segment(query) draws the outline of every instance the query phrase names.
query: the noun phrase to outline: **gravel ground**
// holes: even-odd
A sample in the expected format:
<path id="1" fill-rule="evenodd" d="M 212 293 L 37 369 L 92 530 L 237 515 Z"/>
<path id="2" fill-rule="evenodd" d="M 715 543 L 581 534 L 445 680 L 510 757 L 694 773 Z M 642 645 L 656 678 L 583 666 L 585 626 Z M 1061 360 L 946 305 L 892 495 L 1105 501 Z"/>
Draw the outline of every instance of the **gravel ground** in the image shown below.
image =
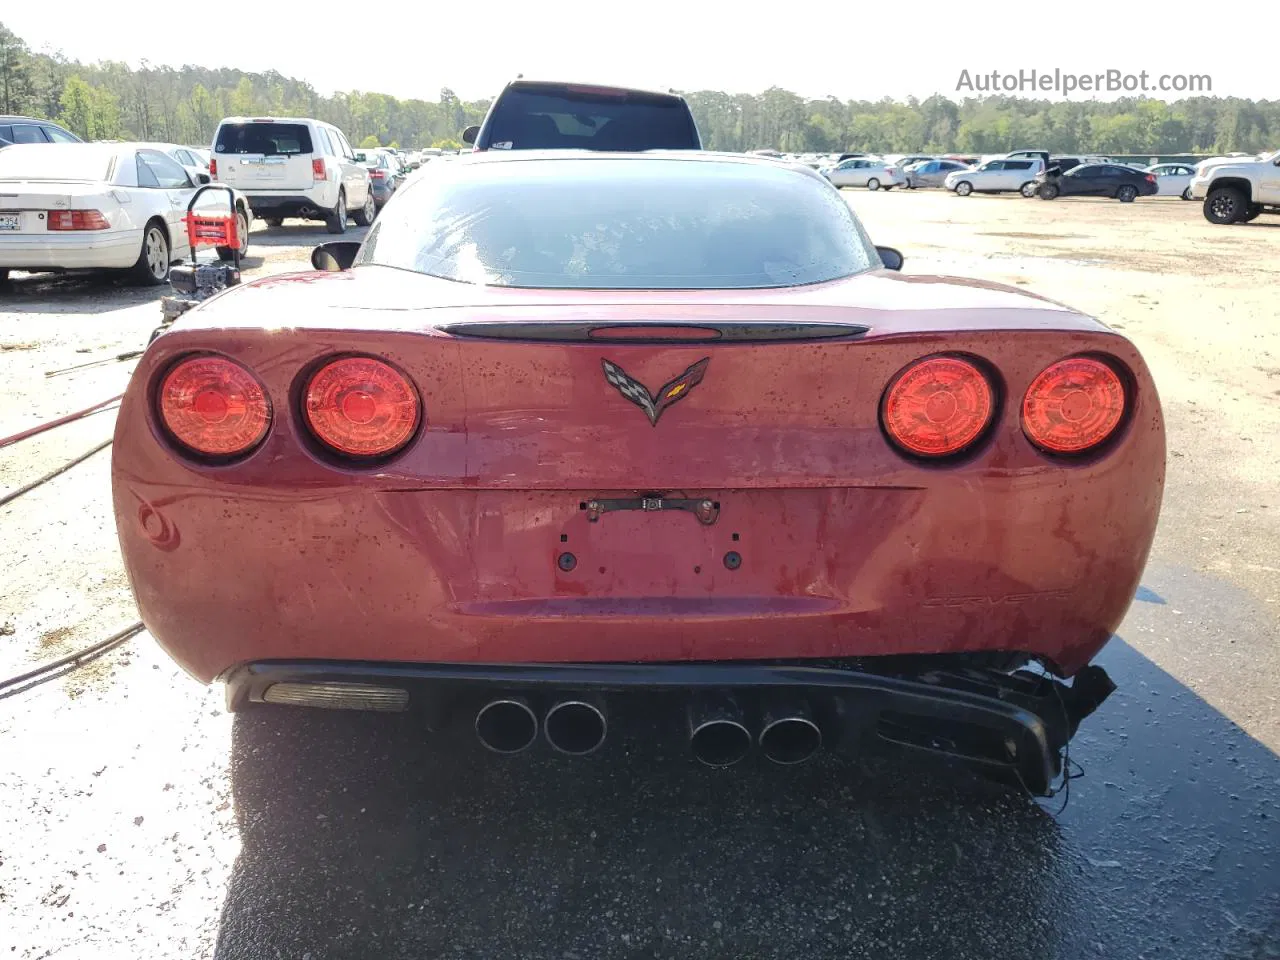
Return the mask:
<path id="1" fill-rule="evenodd" d="M 692 766 L 681 747 L 623 728 L 600 755 L 574 762 L 534 753 L 500 763 L 463 737 L 429 737 L 408 718 L 265 709 L 227 716 L 220 693 L 189 681 L 145 634 L 85 668 L 0 700 L 0 954 L 17 957 L 550 957 L 1179 957 L 1280 958 L 1280 663 L 1280 560 L 1280 337 L 1274 323 L 1280 279 L 1280 220 L 1211 228 L 1194 204 L 1171 201 L 1112 202 L 845 191 L 877 241 L 903 250 L 907 272 L 978 276 L 1024 286 L 1104 318 L 1140 344 L 1161 387 L 1171 443 L 1163 520 L 1140 596 L 1101 661 L 1121 687 L 1071 745 L 1083 772 L 1060 815 L 1061 798 L 1040 804 L 951 770 L 894 755 L 853 761 L 830 757 L 788 770 L 749 763 L 718 773 Z M 0 511 L 0 677 L 110 634 L 136 619 L 115 546 L 105 452 Z M 158 294 L 97 279 L 20 277 L 0 298 L 0 374 L 7 385 L 0 436 L 121 392 L 131 364 L 118 362 L 50 379 L 44 372 L 138 348 L 159 319 Z M 109 411 L 0 452 L 0 490 L 17 486 L 111 436 Z M 295 224 L 254 232 L 250 275 L 302 267 L 322 233 Z"/>

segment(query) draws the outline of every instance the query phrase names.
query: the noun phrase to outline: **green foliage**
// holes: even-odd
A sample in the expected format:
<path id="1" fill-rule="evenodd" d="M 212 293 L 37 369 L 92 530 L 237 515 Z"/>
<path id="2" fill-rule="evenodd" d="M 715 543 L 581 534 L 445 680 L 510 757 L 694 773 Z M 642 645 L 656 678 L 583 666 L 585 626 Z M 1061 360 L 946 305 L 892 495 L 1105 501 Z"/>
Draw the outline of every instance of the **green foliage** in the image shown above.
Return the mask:
<path id="1" fill-rule="evenodd" d="M 118 99 L 107 89 L 91 87 L 77 75 L 72 75 L 65 81 L 60 99 L 59 119 L 66 128 L 86 140 L 107 139 L 122 139 L 121 115 Z"/>
<path id="2" fill-rule="evenodd" d="M 361 148 L 366 149 L 376 148 L 380 147 L 380 143 L 377 137 L 373 135 L 369 135 L 362 140 L 359 145 Z"/>
<path id="3" fill-rule="evenodd" d="M 1031 100 L 1003 97 L 970 98 L 958 103 L 937 94 L 926 99 L 865 101 L 807 100 L 776 86 L 757 95 L 699 91 L 687 95 L 707 148 L 736 151 L 764 148 L 819 152 L 851 150 L 887 152 L 952 151 L 987 153 L 1023 148 L 1120 154 L 1255 152 L 1280 146 L 1280 102 L 1201 97 L 1172 102 L 1130 97 L 1109 103 Z M 0 112 L 60 118 L 80 136 L 208 144 L 223 116 L 307 116 L 332 122 L 362 146 L 428 143 L 444 149 L 461 149 L 461 131 L 482 121 L 488 101 L 463 102 L 449 87 L 440 90 L 438 103 L 352 90 L 324 98 L 307 83 L 273 72 L 256 73 L 191 66 L 154 67 L 144 60 L 137 70 L 113 60 L 81 65 L 58 54 L 37 54 L 0 23 Z"/>
<path id="4" fill-rule="evenodd" d="M 850 151 L 882 152 L 953 151 L 992 153 L 1021 148 L 1041 148 L 1061 153 L 1148 154 L 1255 152 L 1280 147 L 1280 102 L 1200 97 L 1170 103 L 1146 98 L 1125 98 L 1110 103 L 1032 100 L 1004 97 L 970 98 L 958 103 L 937 94 L 924 100 L 841 101 L 834 98 L 805 101 L 784 90 L 773 88 L 756 97 L 715 91 L 686 93 L 708 149 L 736 151 L 766 148 L 805 152 Z"/>

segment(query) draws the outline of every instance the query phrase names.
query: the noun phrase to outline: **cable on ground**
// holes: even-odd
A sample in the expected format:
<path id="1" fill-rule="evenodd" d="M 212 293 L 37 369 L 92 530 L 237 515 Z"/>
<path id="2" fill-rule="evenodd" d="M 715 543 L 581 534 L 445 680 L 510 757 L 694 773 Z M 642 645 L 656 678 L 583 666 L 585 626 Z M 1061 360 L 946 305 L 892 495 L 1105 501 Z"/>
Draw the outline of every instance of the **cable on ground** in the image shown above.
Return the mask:
<path id="1" fill-rule="evenodd" d="M 84 409 L 22 431 L 0 440 L 0 449 L 59 426 L 98 412 L 102 412 L 111 404 L 122 399 L 123 394 L 102 401 Z"/>
<path id="2" fill-rule="evenodd" d="M 73 665 L 73 669 L 103 654 L 125 642 L 145 629 L 143 622 L 138 622 L 103 640 L 14 677 L 0 681 L 0 691 L 32 681 L 65 667 Z"/>
<path id="3" fill-rule="evenodd" d="M 39 478 L 0 497 L 0 508 L 23 495 L 35 489 L 58 476 L 114 443 L 112 439 L 108 439 L 68 462 Z"/>

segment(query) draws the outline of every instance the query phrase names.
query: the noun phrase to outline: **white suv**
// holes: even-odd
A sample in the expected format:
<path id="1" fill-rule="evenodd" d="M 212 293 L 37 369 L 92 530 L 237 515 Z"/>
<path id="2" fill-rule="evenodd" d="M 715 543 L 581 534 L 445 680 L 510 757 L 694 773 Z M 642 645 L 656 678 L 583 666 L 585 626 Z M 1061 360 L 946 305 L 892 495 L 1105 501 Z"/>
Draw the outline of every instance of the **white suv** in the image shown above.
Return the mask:
<path id="1" fill-rule="evenodd" d="M 1044 173 L 1045 165 L 1042 159 L 1021 158 L 1017 159 L 992 159 L 975 168 L 954 172 L 945 177 L 944 186 L 961 196 L 966 196 L 973 192 L 989 192 L 1020 191 L 1024 197 L 1031 197 L 1035 195 L 1037 177 Z"/>
<path id="2" fill-rule="evenodd" d="M 276 227 L 287 217 L 324 220 L 330 233 L 345 233 L 349 213 L 357 225 L 368 226 L 376 215 L 375 202 L 366 165 L 357 162 L 347 138 L 336 126 L 309 118 L 255 118 L 233 117 L 222 120 L 214 137 L 210 169 L 211 177 L 244 193 L 255 215 Z"/>

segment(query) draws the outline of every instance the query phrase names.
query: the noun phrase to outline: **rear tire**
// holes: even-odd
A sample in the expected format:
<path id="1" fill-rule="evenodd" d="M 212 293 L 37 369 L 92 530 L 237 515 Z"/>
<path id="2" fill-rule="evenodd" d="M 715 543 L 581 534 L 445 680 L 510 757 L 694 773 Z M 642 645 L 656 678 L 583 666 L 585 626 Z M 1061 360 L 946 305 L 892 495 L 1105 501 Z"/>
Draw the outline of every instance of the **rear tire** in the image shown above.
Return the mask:
<path id="1" fill-rule="evenodd" d="M 142 246 L 138 260 L 130 270 L 130 277 L 141 285 L 153 286 L 165 283 L 168 278 L 171 253 L 167 236 L 161 221 L 155 218 L 145 225 Z"/>
<path id="2" fill-rule="evenodd" d="M 1037 192 L 1037 196 L 1042 200 L 1055 200 L 1059 194 L 1059 190 L 1057 186 L 1053 184 L 1046 183 L 1041 185 Z"/>
<path id="3" fill-rule="evenodd" d="M 1241 191 L 1232 187 L 1221 187 L 1211 190 L 1204 201 L 1203 213 L 1207 221 L 1215 224 L 1224 225 L 1240 222 L 1247 213 L 1249 205 L 1247 199 Z"/>
<path id="4" fill-rule="evenodd" d="M 961 181 L 955 185 L 955 192 L 958 196 L 965 197 L 970 195 L 973 190 L 971 183 L 967 181 Z"/>
<path id="5" fill-rule="evenodd" d="M 876 178 L 873 177 L 868 180 L 866 186 L 869 191 L 877 191 L 880 187 L 880 181 Z"/>
<path id="6" fill-rule="evenodd" d="M 247 255 L 249 227 L 248 218 L 243 211 L 237 209 L 236 215 L 237 225 L 237 234 L 240 241 L 238 252 L 241 260 Z M 218 246 L 215 251 L 219 259 L 229 262 L 233 261 L 233 256 L 236 251 L 228 246 Z"/>
<path id="7" fill-rule="evenodd" d="M 371 225 L 377 214 L 377 207 L 371 188 L 367 193 L 365 204 L 361 209 L 352 213 L 352 218 L 357 226 L 366 227 Z"/>
<path id="8" fill-rule="evenodd" d="M 282 227 L 285 218 L 280 217 L 270 217 L 265 219 L 265 221 L 269 227 L 275 228 Z"/>
<path id="9" fill-rule="evenodd" d="M 1181 199 L 1185 201 L 1189 201 L 1193 199 L 1189 185 L 1187 188 L 1185 188 L 1181 195 Z"/>
<path id="10" fill-rule="evenodd" d="M 331 234 L 344 234 L 347 229 L 347 211 L 345 194 L 340 192 L 336 207 L 325 219 L 327 231 Z"/>
<path id="11" fill-rule="evenodd" d="M 7 285 L 9 282 L 10 268 L 0 268 L 0 286 Z"/>
<path id="12" fill-rule="evenodd" d="M 1137 198 L 1137 189 L 1131 185 L 1126 184 L 1119 187 L 1116 193 L 1116 199 L 1123 203 L 1131 203 Z"/>
<path id="13" fill-rule="evenodd" d="M 1034 181 L 1029 181 L 1023 184 L 1022 184 L 1019 191 L 1022 197 L 1027 198 L 1033 198 L 1036 194 L 1037 188 Z"/>

